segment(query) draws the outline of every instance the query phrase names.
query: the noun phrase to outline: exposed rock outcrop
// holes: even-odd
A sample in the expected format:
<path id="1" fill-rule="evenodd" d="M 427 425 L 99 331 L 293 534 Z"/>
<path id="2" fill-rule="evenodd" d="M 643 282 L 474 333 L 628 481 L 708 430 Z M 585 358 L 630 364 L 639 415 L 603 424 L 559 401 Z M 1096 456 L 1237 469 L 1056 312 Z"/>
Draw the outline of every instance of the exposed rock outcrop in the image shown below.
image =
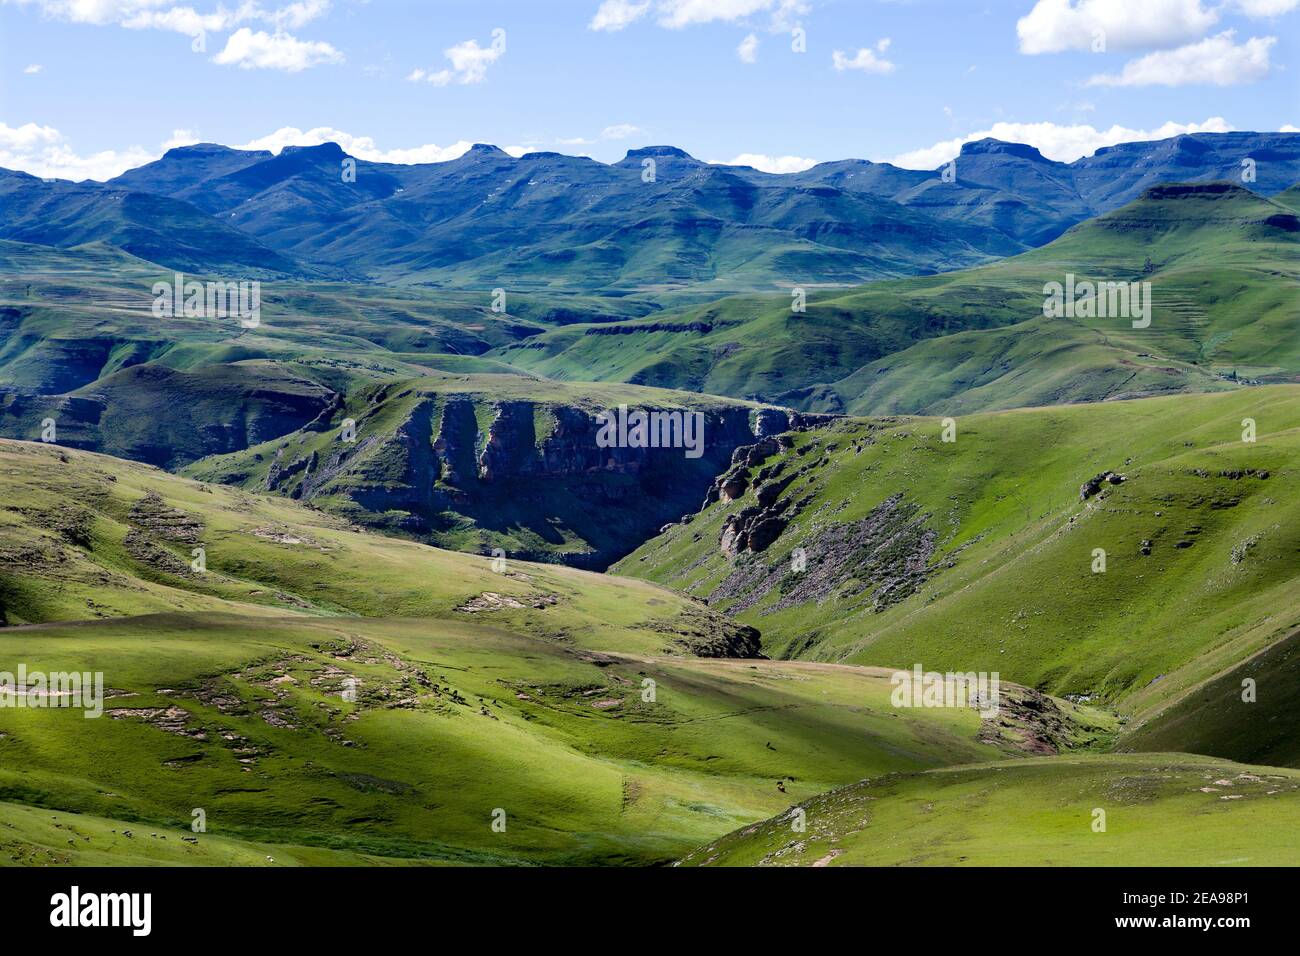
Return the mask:
<path id="1" fill-rule="evenodd" d="M 789 444 L 789 437 L 774 437 L 771 432 L 809 425 L 809 417 L 778 408 L 756 408 L 726 401 L 670 410 L 634 406 L 628 410 L 663 413 L 661 430 L 649 429 L 650 440 L 633 439 L 629 426 L 612 445 L 602 433 L 601 408 L 592 404 L 544 402 L 407 386 L 386 386 L 372 391 L 365 408 L 337 408 L 333 421 L 281 446 L 266 471 L 264 488 L 303 500 L 324 499 L 330 508 L 342 507 L 352 520 L 461 549 L 470 546 L 485 554 L 499 548 L 520 559 L 555 560 L 599 570 L 637 546 L 669 522 L 691 512 L 720 472 L 730 469 L 729 495 L 740 496 L 751 490 L 747 470 Z M 747 546 L 773 540 L 782 527 L 767 515 L 745 534 Z M 346 443 L 334 434 L 348 414 L 355 418 L 357 440 Z M 766 490 L 762 509 L 770 513 L 777 503 Z"/>
<path id="2" fill-rule="evenodd" d="M 731 574 L 714 590 L 711 600 L 733 601 L 728 611 L 744 611 L 774 593 L 780 595 L 770 608 L 774 610 L 838 595 L 847 599 L 866 594 L 874 610 L 881 610 L 908 597 L 917 590 L 929 574 L 938 534 L 927 526 L 928 516 L 920 514 L 919 506 L 905 501 L 900 493 L 886 500 L 857 522 L 827 524 L 800 542 L 801 554 L 798 561 L 790 548 L 768 559 L 762 553 L 774 543 L 769 538 L 777 523 L 787 522 L 804 505 L 787 497 L 779 499 L 768 513 L 756 507 L 744 509 L 724 526 L 722 549 L 737 560 Z"/>
<path id="3" fill-rule="evenodd" d="M 1108 470 L 1086 481 L 1080 488 L 1080 500 L 1085 501 L 1098 493 L 1105 484 L 1117 485 L 1127 480 L 1127 476 Z"/>

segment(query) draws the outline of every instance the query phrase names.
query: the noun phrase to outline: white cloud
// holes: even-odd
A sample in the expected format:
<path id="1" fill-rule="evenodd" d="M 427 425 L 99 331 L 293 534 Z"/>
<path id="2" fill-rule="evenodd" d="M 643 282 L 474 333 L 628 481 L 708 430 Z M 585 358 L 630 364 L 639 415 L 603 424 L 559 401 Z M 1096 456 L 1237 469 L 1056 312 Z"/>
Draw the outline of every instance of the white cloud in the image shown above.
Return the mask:
<path id="1" fill-rule="evenodd" d="M 343 55 L 329 43 L 322 41 L 303 41 L 284 33 L 269 34 L 263 31 L 255 31 L 243 26 L 229 37 L 223 50 L 212 58 L 213 62 L 223 65 L 236 65 L 244 69 L 272 69 L 295 73 L 316 65 L 343 62 Z"/>
<path id="2" fill-rule="evenodd" d="M 1300 133 L 1300 127 L 1290 124 L 1284 124 L 1279 130 L 1279 132 Z"/>
<path id="3" fill-rule="evenodd" d="M 1288 13 L 1300 6 L 1300 0 L 1236 0 L 1236 6 L 1247 16 L 1253 18 L 1271 18 Z"/>
<path id="4" fill-rule="evenodd" d="M 233 30 L 242 23 L 259 22 L 274 26 L 274 34 L 241 29 L 227 39 L 226 47 L 215 61 L 245 67 L 262 66 L 294 72 L 318 63 L 341 61 L 342 55 L 329 44 L 322 41 L 299 41 L 283 31 L 301 27 L 326 14 L 330 8 L 329 0 L 297 0 L 283 7 L 264 8 L 255 0 L 244 0 L 231 10 L 219 2 L 213 13 L 201 14 L 192 7 L 174 5 L 174 0 L 15 0 L 20 5 L 34 5 L 48 18 L 98 26 L 115 25 L 134 30 L 152 29 L 197 37 Z"/>
<path id="5" fill-rule="evenodd" d="M 1219 11 L 1203 6 L 1200 0 L 1048 0 L 1039 0 L 1031 11 L 1016 22 L 1020 52 L 1027 54 L 1055 53 L 1070 50 L 1091 50 L 1097 33 L 1103 35 L 1107 48 L 1122 49 L 1172 47 L 1200 36 L 1218 21 Z"/>
<path id="6" fill-rule="evenodd" d="M 196 35 L 199 29 L 223 32 L 243 23 L 256 21 L 274 25 L 277 30 L 299 28 L 327 13 L 330 8 L 330 0 L 297 0 L 283 7 L 265 8 L 254 0 L 243 0 L 231 10 L 220 2 L 212 14 L 200 14 L 191 7 L 175 5 L 174 0 L 15 0 L 21 6 L 35 5 L 44 17 L 77 23 L 102 26 L 115 24 L 132 29 L 158 29 Z"/>
<path id="7" fill-rule="evenodd" d="M 875 50 L 868 48 L 860 48 L 854 56 L 850 57 L 838 49 L 832 52 L 832 61 L 836 71 L 856 70 L 869 73 L 886 74 L 893 72 L 896 68 L 894 63 L 884 58 L 883 54 L 889 49 L 892 41 L 888 38 L 883 38 L 877 42 Z"/>
<path id="8" fill-rule="evenodd" d="M 232 28 L 243 18 L 237 13 L 229 13 L 223 8 L 212 14 L 203 15 L 188 7 L 174 7 L 164 10 L 139 10 L 119 19 L 119 25 L 129 29 L 153 29 L 174 32 L 194 37 L 210 32 L 222 32 Z"/>
<path id="9" fill-rule="evenodd" d="M 768 29 L 774 32 L 785 32 L 792 28 L 795 18 L 808 12 L 810 8 L 809 0 L 658 0 L 654 3 L 649 0 L 603 0 L 587 27 L 592 30 L 610 32 L 620 31 L 655 10 L 659 26 L 670 29 L 681 29 L 689 26 L 717 22 L 737 22 L 762 14 L 768 14 Z"/>
<path id="10" fill-rule="evenodd" d="M 736 50 L 737 55 L 742 62 L 751 64 L 757 62 L 757 53 L 759 44 L 759 40 L 756 34 L 750 33 L 741 41 Z"/>
<path id="11" fill-rule="evenodd" d="M 451 83 L 470 84 L 481 82 L 485 79 L 488 67 L 499 59 L 505 52 L 505 31 L 498 28 L 492 31 L 493 40 L 488 47 L 482 47 L 473 39 L 463 41 L 444 50 L 444 54 L 451 62 L 451 68 L 437 71 L 427 71 L 418 67 L 407 76 L 408 81 L 425 81 L 438 86 L 445 86 Z"/>
<path id="12" fill-rule="evenodd" d="M 1206 132 L 1230 132 L 1233 128 L 1222 117 L 1212 117 L 1201 123 L 1180 124 L 1171 121 L 1151 130 L 1133 129 L 1115 125 L 1101 131 L 1089 125 L 1059 125 L 1051 122 L 1029 123 L 998 123 L 989 128 L 899 155 L 888 161 L 900 167 L 918 169 L 934 169 L 959 155 L 962 144 L 990 137 L 1008 142 L 1023 143 L 1036 147 L 1047 159 L 1068 162 L 1092 154 L 1099 148 L 1125 142 L 1156 140 L 1187 133 Z"/>
<path id="13" fill-rule="evenodd" d="M 624 123 L 605 127 L 600 134 L 602 139 L 612 139 L 616 140 L 623 139 L 640 134 L 643 132 L 640 128 L 630 124 Z"/>
<path id="14" fill-rule="evenodd" d="M 32 75 L 40 73 L 44 67 L 40 64 L 30 64 L 23 69 L 23 73 L 27 75 Z"/>
<path id="15" fill-rule="evenodd" d="M 1215 36 L 1170 51 L 1156 51 L 1127 63 L 1119 74 L 1096 74 L 1088 80 L 1087 85 L 1123 87 L 1162 85 L 1172 87 L 1200 84 L 1226 86 L 1250 83 L 1265 78 L 1270 70 L 1270 48 L 1277 42 L 1275 37 L 1254 37 L 1239 45 L 1233 42 L 1235 31 L 1229 30 Z"/>
<path id="16" fill-rule="evenodd" d="M 286 7 L 278 9 L 269 14 L 269 18 L 279 28 L 297 29 L 327 13 L 330 8 L 329 0 L 302 0 L 290 4 Z"/>
<path id="17" fill-rule="evenodd" d="M 809 8 L 807 0 L 660 0 L 658 7 L 658 23 L 666 28 L 675 29 L 718 21 L 733 22 L 761 13 L 770 13 L 770 29 L 777 31 L 789 30 L 791 24 L 791 18 L 807 12 Z"/>
<path id="18" fill-rule="evenodd" d="M 604 0 L 588 25 L 589 30 L 612 32 L 620 31 L 646 14 L 649 10 L 651 5 L 649 1 L 634 3 L 627 0 Z"/>
<path id="19" fill-rule="evenodd" d="M 19 170 L 44 178 L 57 178 L 78 181 L 89 179 L 103 181 L 114 177 L 129 169 L 154 160 L 169 148 L 194 142 L 192 134 L 183 130 L 174 131 L 172 137 L 156 150 L 147 150 L 139 146 L 131 146 L 124 150 L 106 150 L 84 156 L 77 153 L 57 129 L 32 123 L 14 128 L 0 122 L 0 167 Z"/>
<path id="20" fill-rule="evenodd" d="M 743 153 L 726 162 L 710 161 L 721 165 L 738 166 L 749 166 L 764 172 L 773 173 L 790 173 L 802 171 L 817 165 L 818 160 L 789 155 L 785 156 L 771 156 L 763 154 Z"/>

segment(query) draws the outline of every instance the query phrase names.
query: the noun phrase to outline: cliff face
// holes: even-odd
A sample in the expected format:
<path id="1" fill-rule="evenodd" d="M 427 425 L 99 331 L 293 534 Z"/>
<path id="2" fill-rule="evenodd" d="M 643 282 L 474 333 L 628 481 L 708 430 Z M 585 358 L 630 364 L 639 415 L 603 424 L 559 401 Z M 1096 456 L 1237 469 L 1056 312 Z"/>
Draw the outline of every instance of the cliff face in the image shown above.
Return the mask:
<path id="1" fill-rule="evenodd" d="M 488 554 L 499 548 L 511 557 L 556 561 L 601 570 L 670 523 L 694 512 L 718 475 L 731 465 L 735 451 L 775 433 L 812 424 L 811 417 L 781 409 L 717 401 L 670 409 L 636 404 L 631 410 L 700 414 L 699 444 L 686 447 L 634 447 L 635 439 L 601 447 L 601 405 L 588 401 L 557 402 L 493 397 L 487 394 L 383 389 L 372 395 L 363 408 L 337 409 L 332 421 L 315 423 L 283 441 L 263 462 L 224 462 L 225 470 L 197 474 L 314 501 L 366 525 L 405 534 L 442 546 Z M 355 440 L 342 440 L 343 421 L 350 416 L 355 423 Z"/>

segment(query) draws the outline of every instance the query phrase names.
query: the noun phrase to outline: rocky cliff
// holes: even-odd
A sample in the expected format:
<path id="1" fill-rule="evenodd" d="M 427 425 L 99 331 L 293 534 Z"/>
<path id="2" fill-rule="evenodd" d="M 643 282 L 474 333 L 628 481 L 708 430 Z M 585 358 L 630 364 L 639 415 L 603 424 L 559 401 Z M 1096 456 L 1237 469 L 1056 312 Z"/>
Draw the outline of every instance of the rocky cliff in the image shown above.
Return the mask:
<path id="1" fill-rule="evenodd" d="M 623 386 L 610 400 L 569 387 L 558 395 L 518 396 L 420 382 L 374 389 L 290 436 L 244 452 L 199 463 L 190 473 L 315 502 L 365 525 L 458 549 L 602 569 L 665 526 L 695 511 L 717 477 L 730 466 L 736 451 L 780 432 L 813 424 L 809 417 L 785 409 Z M 699 417 L 699 445 L 688 447 L 639 447 L 635 439 L 610 444 L 601 440 L 602 415 L 618 407 Z"/>

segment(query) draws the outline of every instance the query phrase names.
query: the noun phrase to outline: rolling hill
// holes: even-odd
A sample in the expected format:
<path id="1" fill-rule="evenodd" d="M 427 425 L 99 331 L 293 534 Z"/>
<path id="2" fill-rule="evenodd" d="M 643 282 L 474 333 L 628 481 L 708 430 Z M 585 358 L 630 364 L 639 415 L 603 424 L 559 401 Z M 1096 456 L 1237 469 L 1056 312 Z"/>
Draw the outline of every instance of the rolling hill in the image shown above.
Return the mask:
<path id="1" fill-rule="evenodd" d="M 658 863 L 800 799 L 862 776 L 1025 754 L 1032 724 L 989 730 L 969 708 L 894 714 L 886 671 L 733 658 L 753 652 L 752 635 L 696 602 L 643 582 L 513 561 L 496 571 L 487 560 L 354 531 L 338 520 L 289 500 L 199 484 L 145 466 L 52 446 L 0 441 L 0 602 L 10 626 L 0 629 L 0 657 L 39 672 L 102 671 L 106 698 L 98 720 L 66 707 L 0 707 L 0 863 L 302 864 L 307 863 Z M 1085 750 L 1113 737 L 1113 719 L 1098 711 L 1008 688 L 1061 716 L 1055 739 Z M 206 549 L 206 571 L 191 569 L 192 548 Z M 205 812 L 206 831 L 191 832 L 195 808 Z M 505 812 L 505 831 L 492 827 L 496 811 Z"/>
<path id="2" fill-rule="evenodd" d="M 783 404 L 809 411 L 942 414 L 1233 387 L 1239 380 L 1290 381 L 1300 369 L 1300 222 L 1292 208 L 1228 183 L 1152 187 L 1131 204 L 1076 226 L 1052 244 L 981 268 L 922 278 L 873 283 L 849 292 L 824 292 L 810 297 L 805 312 L 793 312 L 791 296 L 737 297 L 601 327 L 569 326 L 500 347 L 492 353 L 503 361 L 557 379 L 610 380 L 703 391 Z M 1150 327 L 1134 328 L 1130 316 L 1044 316 L 1045 285 L 1071 275 L 1084 282 L 1150 283 Z"/>
<path id="3" fill-rule="evenodd" d="M 806 817 L 806 831 L 794 832 L 790 811 L 695 850 L 680 862 L 689 866 L 1189 866 L 1200 867 L 1289 865 L 1294 862 L 1291 833 L 1300 810 L 1300 773 L 1177 754 L 1039 760 L 888 775 L 825 794 L 799 805 Z"/>
<path id="4" fill-rule="evenodd" d="M 717 482 L 712 505 L 639 548 L 612 569 L 673 587 L 760 629 L 768 656 L 933 670 L 988 671 L 1052 694 L 1105 703 L 1138 722 L 1300 629 L 1300 517 L 1295 512 L 1300 420 L 1300 386 L 1270 386 L 1225 393 L 986 413 L 945 420 L 930 418 L 853 419 L 757 446 Z M 1154 736 L 1162 749 L 1190 749 L 1191 739 L 1172 733 Z M 1243 441 L 1245 419 L 1255 422 L 1255 441 Z"/>

